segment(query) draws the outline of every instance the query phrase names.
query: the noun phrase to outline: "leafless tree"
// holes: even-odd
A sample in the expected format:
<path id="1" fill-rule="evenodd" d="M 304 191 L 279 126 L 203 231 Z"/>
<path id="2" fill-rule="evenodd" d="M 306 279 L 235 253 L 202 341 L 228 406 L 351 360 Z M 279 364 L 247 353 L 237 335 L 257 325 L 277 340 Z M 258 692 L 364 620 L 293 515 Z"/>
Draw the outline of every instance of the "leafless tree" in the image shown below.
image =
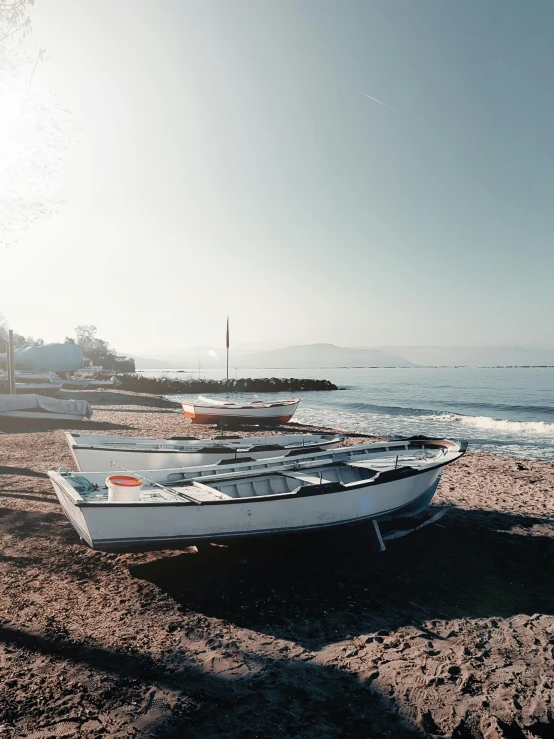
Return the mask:
<path id="1" fill-rule="evenodd" d="M 35 0 L 0 0 L 0 118 L 0 244 L 9 245 L 36 220 L 50 215 L 60 205 L 55 186 L 57 177 L 70 137 L 70 115 L 54 96 L 36 88 L 33 82 L 38 65 L 44 61 L 45 49 L 33 47 L 31 40 L 31 22 L 29 11 Z"/>

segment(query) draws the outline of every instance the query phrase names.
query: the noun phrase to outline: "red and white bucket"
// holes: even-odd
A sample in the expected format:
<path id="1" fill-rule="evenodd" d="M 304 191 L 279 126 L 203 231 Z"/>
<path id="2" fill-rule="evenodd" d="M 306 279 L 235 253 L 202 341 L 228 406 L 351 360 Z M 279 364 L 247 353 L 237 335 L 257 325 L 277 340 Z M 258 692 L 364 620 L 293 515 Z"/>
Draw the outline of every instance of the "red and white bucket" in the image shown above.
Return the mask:
<path id="1" fill-rule="evenodd" d="M 140 499 L 140 493 L 142 486 L 142 481 L 136 477 L 124 475 L 113 475 L 106 478 L 106 484 L 108 488 L 108 502 L 138 502 Z"/>

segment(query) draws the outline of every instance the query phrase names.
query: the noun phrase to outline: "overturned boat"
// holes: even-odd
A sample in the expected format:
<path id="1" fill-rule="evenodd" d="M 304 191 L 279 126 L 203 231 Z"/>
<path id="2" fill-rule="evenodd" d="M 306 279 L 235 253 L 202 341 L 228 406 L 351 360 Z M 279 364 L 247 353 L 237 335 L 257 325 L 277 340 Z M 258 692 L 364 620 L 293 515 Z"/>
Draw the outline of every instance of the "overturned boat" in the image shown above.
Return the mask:
<path id="1" fill-rule="evenodd" d="M 66 439 L 78 469 L 82 471 L 101 471 L 109 469 L 113 463 L 123 468 L 142 469 L 158 469 L 178 467 L 190 467 L 215 463 L 224 460 L 250 460 L 281 456 L 285 454 L 302 454 L 337 447 L 345 437 L 339 434 L 305 434 L 270 436 L 260 436 L 244 438 L 236 436 L 220 436 L 209 439 L 198 439 L 194 437 L 177 437 L 169 439 L 162 439 L 93 434 L 66 434 Z"/>
<path id="2" fill-rule="evenodd" d="M 83 541 L 93 548 L 109 551 L 131 549 L 157 549 L 186 546 L 206 541 L 215 542 L 239 538 L 305 531 L 414 516 L 426 508 L 434 497 L 444 466 L 460 458 L 466 451 L 467 443 L 442 440 L 413 442 L 409 440 L 404 445 L 413 458 L 411 463 L 399 463 L 399 455 L 376 457 L 369 461 L 343 461 L 338 456 L 347 450 L 340 449 L 324 462 L 305 461 L 301 458 L 270 470 L 261 465 L 245 473 L 236 471 L 194 479 L 167 479 L 162 483 L 138 473 L 105 478 L 106 473 L 76 474 L 62 470 L 48 473 L 63 510 Z M 156 476 L 169 472 L 157 470 Z"/>
<path id="3" fill-rule="evenodd" d="M 256 425 L 275 425 L 288 422 L 294 414 L 300 402 L 300 399 L 294 399 L 270 402 L 264 402 L 260 400 L 255 400 L 249 403 L 238 403 L 230 401 L 220 401 L 199 396 L 196 402 L 183 402 L 182 406 L 185 416 L 190 419 L 192 423 L 203 424 Z"/>
<path id="4" fill-rule="evenodd" d="M 0 418 L 15 418 L 25 420 L 33 420 L 78 421 L 91 418 L 93 411 L 89 403 L 83 400 L 62 400 L 35 394 L 0 395 Z"/>
<path id="5" fill-rule="evenodd" d="M 63 382 L 62 389 L 76 389 L 83 390 L 89 387 L 90 381 L 85 379 L 71 378 L 66 378 L 61 381 Z"/>

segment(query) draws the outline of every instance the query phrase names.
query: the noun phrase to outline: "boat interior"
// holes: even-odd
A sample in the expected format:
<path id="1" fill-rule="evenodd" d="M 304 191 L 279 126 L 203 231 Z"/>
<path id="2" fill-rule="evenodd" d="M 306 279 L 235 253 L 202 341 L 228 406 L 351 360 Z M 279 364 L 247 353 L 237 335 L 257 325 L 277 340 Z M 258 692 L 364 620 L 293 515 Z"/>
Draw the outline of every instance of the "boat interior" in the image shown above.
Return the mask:
<path id="1" fill-rule="evenodd" d="M 305 486 L 323 486 L 335 483 L 345 486 L 374 478 L 379 472 L 366 466 L 362 467 L 349 463 L 341 463 L 326 467 L 312 468 L 305 471 L 287 470 L 266 475 L 247 477 L 235 480 L 223 480 L 219 482 L 211 482 L 209 486 L 228 497 L 235 498 L 247 498 L 292 493 Z"/>
<path id="2" fill-rule="evenodd" d="M 139 503 L 195 502 L 200 504 L 225 500 L 232 498 L 249 498 L 298 493 L 302 494 L 303 488 L 311 487 L 310 492 L 332 492 L 332 489 L 341 489 L 371 480 L 383 473 L 366 465 L 359 465 L 355 463 L 339 463 L 302 470 L 292 469 L 237 478 L 219 477 L 208 484 L 203 483 L 197 480 L 184 483 L 179 486 L 157 485 L 145 480 L 140 495 Z M 108 503 L 108 489 L 106 485 L 94 484 L 84 476 L 74 474 L 64 476 L 82 500 L 88 503 Z M 389 466 L 385 473 L 392 471 L 399 474 L 403 470 L 411 470 L 411 467 L 400 467 L 395 471 Z"/>
<path id="3" fill-rule="evenodd" d="M 188 488 L 194 481 L 198 486 L 202 481 L 205 489 L 214 490 L 224 479 L 226 483 L 241 480 L 248 480 L 287 475 L 296 484 L 288 492 L 308 483 L 319 483 L 319 475 L 322 470 L 322 483 L 338 482 L 345 484 L 367 478 L 368 470 L 370 476 L 378 472 L 382 474 L 397 467 L 421 468 L 438 461 L 444 456 L 446 449 L 442 446 L 433 447 L 395 444 L 390 446 L 378 445 L 368 448 L 345 447 L 331 452 L 317 454 L 317 459 L 296 457 L 286 463 L 280 458 L 227 464 L 222 462 L 216 465 L 169 470 L 153 470 L 130 472 L 145 480 L 141 493 L 141 500 L 154 502 L 182 500 L 179 488 Z M 70 473 L 62 467 L 59 472 L 67 479 L 78 494 L 78 498 L 89 501 L 107 501 L 107 489 L 105 482 L 108 472 Z M 230 493 L 226 491 L 224 497 L 244 497 L 238 492 Z M 358 470 L 359 478 L 352 477 L 352 470 Z M 269 484 L 277 491 L 281 493 L 281 486 Z M 343 470 L 337 475 L 333 470 Z"/>
<path id="4" fill-rule="evenodd" d="M 339 463 L 355 463 L 360 466 L 368 465 L 377 469 L 389 468 L 398 461 L 398 464 L 409 464 L 415 467 L 427 464 L 444 456 L 444 449 L 410 448 L 406 447 L 400 449 L 381 447 L 374 449 L 346 447 L 327 452 L 318 453 L 316 458 L 312 457 L 305 459 L 300 455 L 288 454 L 286 463 L 281 459 L 257 460 L 250 462 L 223 461 L 218 464 L 180 470 L 167 470 L 165 477 L 156 480 L 170 486 L 181 484 L 191 479 L 208 478 L 222 474 L 240 476 L 262 472 L 265 469 L 270 470 L 282 468 L 283 464 L 292 465 L 298 470 L 307 467 L 326 464 L 332 461 Z M 225 470 L 226 466 L 231 469 Z"/>
<path id="5" fill-rule="evenodd" d="M 262 497 L 292 494 L 307 495 L 344 489 L 379 477 L 379 481 L 411 475 L 416 471 L 452 461 L 465 453 L 467 442 L 453 442 L 446 440 L 415 440 L 411 439 L 358 447 L 346 447 L 326 453 L 318 453 L 315 458 L 295 458 L 285 461 L 281 458 L 234 464 L 227 467 L 217 465 L 192 468 L 138 471 L 128 471 L 144 481 L 138 503 L 173 503 L 187 501 L 199 504 L 221 500 Z M 76 504 L 108 502 L 107 472 L 84 473 L 72 473 L 61 467 L 57 472 L 48 472 L 55 484 L 73 499 Z"/>

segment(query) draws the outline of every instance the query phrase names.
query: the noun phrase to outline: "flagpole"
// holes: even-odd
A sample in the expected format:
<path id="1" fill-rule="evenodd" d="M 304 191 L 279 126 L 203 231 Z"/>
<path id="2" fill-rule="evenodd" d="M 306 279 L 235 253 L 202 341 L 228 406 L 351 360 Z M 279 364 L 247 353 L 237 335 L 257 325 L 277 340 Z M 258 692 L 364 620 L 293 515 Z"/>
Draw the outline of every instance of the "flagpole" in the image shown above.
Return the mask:
<path id="1" fill-rule="evenodd" d="M 226 360 L 226 369 L 227 381 L 229 378 L 229 316 L 227 316 L 227 321 L 226 342 L 227 357 Z"/>

